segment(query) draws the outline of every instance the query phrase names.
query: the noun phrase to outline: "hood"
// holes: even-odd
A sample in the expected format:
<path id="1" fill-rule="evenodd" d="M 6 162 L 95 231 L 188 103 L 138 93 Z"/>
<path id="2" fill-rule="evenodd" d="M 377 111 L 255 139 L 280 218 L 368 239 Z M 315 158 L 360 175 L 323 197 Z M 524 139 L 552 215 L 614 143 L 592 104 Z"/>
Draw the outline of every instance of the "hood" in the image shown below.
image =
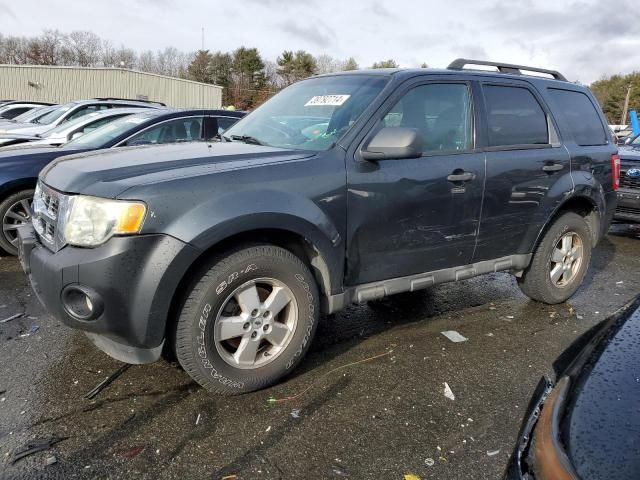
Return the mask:
<path id="1" fill-rule="evenodd" d="M 62 157 L 58 159 L 42 171 L 41 178 L 47 185 L 60 191 L 113 198 L 132 186 L 148 183 L 159 183 L 182 177 L 205 175 L 225 170 L 248 168 L 272 163 L 296 160 L 315 155 L 310 151 L 290 150 L 272 147 L 246 144 L 237 142 L 208 143 L 202 142 L 148 146 L 122 147 L 102 151 Z"/>
<path id="2" fill-rule="evenodd" d="M 635 146 L 620 146 L 618 149 L 618 153 L 621 159 L 621 160 L 640 161 L 640 145 Z"/>
<path id="3" fill-rule="evenodd" d="M 640 467 L 635 440 L 640 429 L 640 361 L 640 296 L 624 310 L 591 331 L 592 335 L 568 372 L 572 379 L 562 429 L 567 450 L 580 478 L 636 478 Z"/>
<path id="4" fill-rule="evenodd" d="M 19 134 L 28 135 L 34 135 L 39 134 L 44 132 L 55 127 L 51 125 L 45 125 L 29 123 L 15 123 L 10 125 L 0 125 L 0 138 L 3 138 L 7 135 Z"/>
<path id="5" fill-rule="evenodd" d="M 32 145 L 29 143 L 27 144 L 13 145 L 0 148 L 0 162 L 10 160 L 12 160 L 17 157 L 27 157 L 37 155 L 55 153 L 58 155 L 70 154 L 64 152 L 61 148 L 57 147 L 37 145 Z"/>

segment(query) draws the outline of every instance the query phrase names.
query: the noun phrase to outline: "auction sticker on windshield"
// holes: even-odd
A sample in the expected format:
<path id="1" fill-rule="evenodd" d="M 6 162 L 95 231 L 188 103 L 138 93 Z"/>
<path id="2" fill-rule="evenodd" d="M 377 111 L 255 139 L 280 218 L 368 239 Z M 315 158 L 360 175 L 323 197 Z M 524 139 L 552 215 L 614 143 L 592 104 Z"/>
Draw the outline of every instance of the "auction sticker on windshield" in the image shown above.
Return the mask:
<path id="1" fill-rule="evenodd" d="M 304 106 L 341 106 L 351 95 L 319 95 L 311 98 Z"/>

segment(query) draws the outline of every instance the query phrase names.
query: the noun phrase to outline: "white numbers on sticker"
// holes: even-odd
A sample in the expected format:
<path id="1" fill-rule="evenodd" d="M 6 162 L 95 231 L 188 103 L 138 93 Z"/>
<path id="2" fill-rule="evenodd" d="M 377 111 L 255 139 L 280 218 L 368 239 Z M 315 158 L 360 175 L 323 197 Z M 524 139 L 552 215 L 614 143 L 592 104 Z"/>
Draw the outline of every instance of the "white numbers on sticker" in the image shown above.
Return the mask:
<path id="1" fill-rule="evenodd" d="M 304 106 L 339 106 L 345 103 L 348 98 L 350 98 L 350 95 L 319 95 L 311 98 Z"/>

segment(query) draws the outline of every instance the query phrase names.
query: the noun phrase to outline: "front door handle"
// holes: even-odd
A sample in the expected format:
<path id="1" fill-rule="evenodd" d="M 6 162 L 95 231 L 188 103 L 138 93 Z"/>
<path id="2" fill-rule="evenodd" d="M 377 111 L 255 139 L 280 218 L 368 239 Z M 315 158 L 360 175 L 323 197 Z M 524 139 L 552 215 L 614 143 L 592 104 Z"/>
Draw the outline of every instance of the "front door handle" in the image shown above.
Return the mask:
<path id="1" fill-rule="evenodd" d="M 475 179 L 475 174 L 471 172 L 464 172 L 464 171 L 460 173 L 453 173 L 447 176 L 447 180 L 451 182 L 467 182 L 472 180 Z"/>
<path id="2" fill-rule="evenodd" d="M 565 167 L 561 164 L 557 163 L 554 163 L 550 164 L 545 164 L 542 168 L 543 171 L 548 172 L 554 172 L 562 170 Z"/>

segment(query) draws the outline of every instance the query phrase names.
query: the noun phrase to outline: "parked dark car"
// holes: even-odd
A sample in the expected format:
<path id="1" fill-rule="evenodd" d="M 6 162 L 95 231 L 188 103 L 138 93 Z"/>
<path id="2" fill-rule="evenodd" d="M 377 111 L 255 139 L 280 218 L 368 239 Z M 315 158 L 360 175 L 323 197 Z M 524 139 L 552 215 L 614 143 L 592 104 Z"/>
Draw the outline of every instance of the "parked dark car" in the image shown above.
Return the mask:
<path id="1" fill-rule="evenodd" d="M 640 296 L 622 311 L 596 326 L 581 337 L 554 362 L 555 382 L 546 377 L 541 380 L 530 403 L 518 437 L 518 441 L 505 475 L 506 480 L 637 480 L 640 470 L 640 375 Z"/>
<path id="2" fill-rule="evenodd" d="M 221 129 L 227 128 L 244 115 L 242 113 L 219 110 L 187 110 L 147 109 L 141 113 L 117 119 L 60 147 L 19 145 L 0 149 L 0 217 L 2 221 L 3 230 L 0 236 L 0 247 L 10 254 L 17 254 L 17 227 L 30 220 L 30 205 L 39 172 L 45 166 L 56 158 L 67 155 L 95 150 L 135 145 L 162 143 L 184 142 L 214 138 Z"/>
<path id="3" fill-rule="evenodd" d="M 0 106 L 0 119 L 6 120 L 10 120 L 18 116 L 28 112 L 36 108 L 44 106 L 48 106 L 53 105 L 49 103 L 37 102 L 9 102 Z"/>
<path id="4" fill-rule="evenodd" d="M 35 195 L 33 224 L 19 229 L 21 260 L 41 301 L 56 318 L 86 333 L 99 348 L 127 363 L 155 362 L 164 348 L 174 352 L 185 371 L 211 392 L 236 394 L 266 387 L 293 370 L 308 349 L 322 311 L 332 313 L 354 303 L 502 270 L 514 272 L 522 289 L 530 298 L 551 304 L 565 301 L 578 289 L 587 270 L 593 245 L 607 232 L 615 207 L 620 163 L 604 117 L 590 91 L 553 71 L 489 62 L 498 72 L 467 70 L 466 65 L 486 62 L 458 60 L 445 70 L 374 70 L 313 77 L 286 88 L 225 132 L 220 142 L 131 149 L 61 158 L 42 170 Z M 522 75 L 521 69 L 550 78 Z"/>
<path id="5" fill-rule="evenodd" d="M 43 133 L 68 121 L 73 120 L 89 113 L 106 109 L 128 107 L 151 108 L 163 108 L 164 104 L 149 101 L 137 100 L 103 99 L 92 99 L 88 100 L 80 100 L 57 106 L 54 110 L 32 123 L 26 123 L 4 124 L 0 126 L 0 139 L 2 139 L 6 133 L 32 135 Z"/>
<path id="6" fill-rule="evenodd" d="M 640 222 L 640 137 L 636 137 L 630 144 L 619 147 L 619 154 L 621 161 L 620 186 L 618 193 L 618 203 L 614 217 L 617 221 L 624 222 Z"/>

